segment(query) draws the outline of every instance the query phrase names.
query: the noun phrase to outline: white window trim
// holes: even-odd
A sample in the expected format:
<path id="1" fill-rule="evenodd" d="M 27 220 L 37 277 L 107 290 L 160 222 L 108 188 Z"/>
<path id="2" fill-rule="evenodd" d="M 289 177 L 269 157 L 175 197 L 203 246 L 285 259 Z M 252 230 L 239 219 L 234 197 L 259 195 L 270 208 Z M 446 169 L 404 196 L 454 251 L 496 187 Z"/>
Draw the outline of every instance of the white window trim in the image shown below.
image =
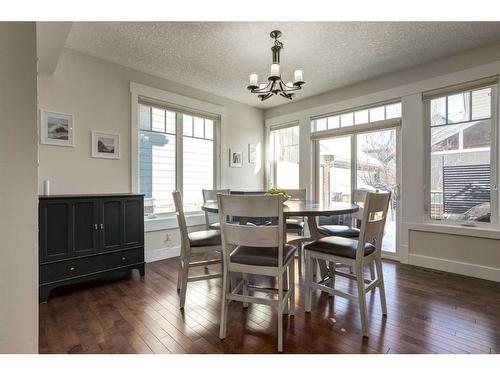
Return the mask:
<path id="1" fill-rule="evenodd" d="M 491 152 L 490 156 L 491 164 L 491 199 L 490 204 L 491 210 L 490 223 L 475 222 L 471 223 L 467 221 L 442 222 L 430 217 L 430 201 L 431 161 L 431 146 L 430 142 L 431 128 L 429 123 L 430 113 L 430 100 L 436 97 L 451 95 L 458 92 L 452 90 L 448 93 L 442 90 L 438 96 L 427 97 L 423 97 L 425 138 L 425 169 L 424 173 L 425 181 L 425 202 L 423 223 L 420 228 L 430 228 L 437 233 L 441 227 L 441 232 L 455 234 L 453 229 L 462 230 L 472 237 L 477 229 L 476 235 L 481 234 L 481 238 L 485 233 L 494 232 L 498 232 L 500 223 L 498 216 L 500 212 L 500 203 L 498 191 L 498 167 L 500 164 L 498 148 L 500 144 L 498 138 L 500 134 L 499 128 L 499 113 L 500 99 L 498 94 L 500 83 L 494 84 L 487 84 L 468 87 L 463 87 L 460 92 L 478 89 L 484 87 L 491 87 L 492 100 L 491 115 Z M 477 151 L 476 148 L 471 151 Z"/>
<path id="2" fill-rule="evenodd" d="M 221 179 L 221 129 L 224 127 L 226 119 L 226 108 L 223 106 L 203 101 L 163 90 L 144 85 L 134 82 L 130 82 L 131 104 L 131 187 L 132 193 L 139 193 L 139 105 L 139 97 L 142 96 L 179 106 L 198 111 L 216 115 L 220 119 L 214 127 L 214 145 L 215 149 L 214 156 L 214 188 L 219 188 Z M 147 227 L 167 229 L 170 225 L 171 219 L 176 220 L 174 213 L 167 213 L 163 214 L 156 214 L 154 219 L 145 219 L 145 223 L 151 222 L 156 224 L 146 224 Z M 182 159 L 176 161 L 176 170 L 181 171 Z M 195 217 L 201 214 L 192 211 L 191 216 Z"/>
<path id="3" fill-rule="evenodd" d="M 162 214 L 152 218 L 145 218 L 144 223 L 144 231 L 147 232 L 161 231 L 171 229 L 178 229 L 178 224 L 176 216 L 172 214 Z M 196 226 L 205 225 L 205 217 L 204 213 L 186 213 L 186 222 L 188 227 Z"/>

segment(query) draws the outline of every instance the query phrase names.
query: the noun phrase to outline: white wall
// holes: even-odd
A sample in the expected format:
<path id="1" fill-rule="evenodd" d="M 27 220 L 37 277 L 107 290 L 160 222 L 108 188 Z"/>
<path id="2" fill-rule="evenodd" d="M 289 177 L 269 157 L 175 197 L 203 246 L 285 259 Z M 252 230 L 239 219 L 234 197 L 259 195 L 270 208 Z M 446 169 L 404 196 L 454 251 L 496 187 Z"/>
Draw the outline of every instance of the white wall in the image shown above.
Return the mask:
<path id="1" fill-rule="evenodd" d="M 424 212 L 425 204 L 425 186 L 426 180 L 425 161 L 426 143 L 422 92 L 454 85 L 500 74 L 500 42 L 438 61 L 347 87 L 266 111 L 266 127 L 294 121 L 300 121 L 302 134 L 306 136 L 301 138 L 301 185 L 305 187 L 312 186 L 314 175 L 312 171 L 312 144 L 307 135 L 311 117 L 400 98 L 402 102 L 401 157 L 400 173 L 401 187 L 400 218 L 400 239 L 399 254 L 402 262 L 493 280 L 500 281 L 500 232 L 497 227 L 492 229 L 450 228 L 427 223 Z"/>
<path id="2" fill-rule="evenodd" d="M 264 135 L 262 110 L 121 66 L 70 50 L 64 49 L 54 75 L 39 74 L 39 108 L 59 112 L 74 114 L 76 144 L 74 148 L 40 145 L 40 167 L 39 184 L 40 192 L 43 179 L 50 179 L 52 193 L 66 194 L 71 193 L 131 192 L 130 159 L 130 126 L 131 122 L 130 85 L 131 81 L 212 103 L 224 106 L 226 111 L 226 121 L 221 136 L 221 187 L 236 189 L 262 189 L 264 179 L 264 170 L 258 166 L 248 163 L 248 143 L 262 143 Z M 121 137 L 121 160 L 91 159 L 90 133 L 92 129 L 119 133 Z M 228 168 L 230 147 L 240 147 L 245 153 L 244 168 Z"/>
<path id="3" fill-rule="evenodd" d="M 0 353 L 38 353 L 38 249 L 37 166 L 36 63 L 36 31 L 34 23 L 0 23 L 0 111 L 1 115 L 0 136 L 0 210 L 0 236 L 1 240 L 0 257 Z"/>
<path id="4" fill-rule="evenodd" d="M 64 49 L 54 74 L 39 74 L 39 108 L 58 112 L 74 114 L 75 136 L 76 145 L 74 148 L 40 145 L 40 160 L 39 191 L 42 192 L 42 182 L 48 178 L 51 182 L 51 194 L 120 192 L 128 192 L 132 191 L 131 180 L 131 104 L 130 81 L 222 106 L 225 110 L 224 122 L 221 130 L 221 164 L 220 187 L 238 190 L 259 190 L 263 188 L 264 178 L 263 164 L 248 164 L 248 143 L 263 143 L 264 133 L 263 125 L 264 121 L 262 110 L 121 66 L 70 50 Z M 153 223 L 146 221 L 145 251 L 146 261 L 152 261 L 178 255 L 179 249 L 179 240 L 175 219 Z M 91 130 L 107 131 L 121 134 L 121 160 L 95 159 L 91 158 Z M 244 153 L 244 168 L 229 168 L 229 148 L 240 148 Z M 201 224 L 203 216 L 193 219 L 192 225 Z"/>

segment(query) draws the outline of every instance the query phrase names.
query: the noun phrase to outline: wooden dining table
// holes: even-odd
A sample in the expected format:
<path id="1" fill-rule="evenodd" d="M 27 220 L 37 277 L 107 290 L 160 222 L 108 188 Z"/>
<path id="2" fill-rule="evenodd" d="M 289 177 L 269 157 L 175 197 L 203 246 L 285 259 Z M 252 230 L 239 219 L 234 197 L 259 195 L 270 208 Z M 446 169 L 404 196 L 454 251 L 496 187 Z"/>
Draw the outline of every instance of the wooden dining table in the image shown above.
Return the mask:
<path id="1" fill-rule="evenodd" d="M 314 241 L 322 237 L 319 232 L 317 224 L 317 218 L 320 216 L 336 216 L 349 214 L 358 211 L 359 207 L 355 203 L 335 202 L 325 202 L 325 203 L 307 200 L 289 200 L 284 202 L 284 206 L 283 213 L 285 218 L 294 217 L 303 217 L 307 218 L 307 223 L 309 231 L 309 236 L 296 239 L 302 242 L 309 242 Z M 206 202 L 201 205 L 201 210 L 212 213 L 218 213 L 218 204 L 214 201 Z M 326 276 L 327 271 L 326 264 L 319 264 L 322 277 Z"/>

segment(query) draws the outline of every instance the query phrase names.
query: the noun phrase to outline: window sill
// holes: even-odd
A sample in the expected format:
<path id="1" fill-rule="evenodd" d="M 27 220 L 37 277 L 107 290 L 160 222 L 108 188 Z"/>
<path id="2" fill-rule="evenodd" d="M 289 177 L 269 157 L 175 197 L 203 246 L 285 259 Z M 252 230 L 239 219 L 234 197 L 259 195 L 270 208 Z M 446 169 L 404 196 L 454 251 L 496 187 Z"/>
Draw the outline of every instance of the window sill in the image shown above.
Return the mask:
<path id="1" fill-rule="evenodd" d="M 150 232 L 159 231 L 178 228 L 178 223 L 175 214 L 164 215 L 158 216 L 154 218 L 144 218 L 144 232 Z M 191 213 L 186 213 L 186 222 L 188 227 L 200 225 L 205 225 L 205 215 L 200 212 L 195 212 Z"/>
<path id="2" fill-rule="evenodd" d="M 470 227 L 458 225 L 451 225 L 431 223 L 424 223 L 420 224 L 406 223 L 406 229 L 411 230 L 429 232 L 457 235 L 473 237 L 496 239 L 500 239 L 500 230 L 494 228 L 478 227 Z"/>

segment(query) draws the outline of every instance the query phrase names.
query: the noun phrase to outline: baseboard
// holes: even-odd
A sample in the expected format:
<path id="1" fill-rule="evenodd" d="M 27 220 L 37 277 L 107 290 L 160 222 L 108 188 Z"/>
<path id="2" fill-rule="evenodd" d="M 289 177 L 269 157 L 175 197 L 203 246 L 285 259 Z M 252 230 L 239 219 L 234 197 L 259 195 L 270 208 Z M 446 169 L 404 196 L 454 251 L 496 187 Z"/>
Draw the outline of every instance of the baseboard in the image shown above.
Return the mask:
<path id="1" fill-rule="evenodd" d="M 173 246 L 173 247 L 145 250 L 145 262 L 148 263 L 161 260 L 179 256 L 180 252 L 180 246 Z"/>
<path id="2" fill-rule="evenodd" d="M 488 280 L 498 282 L 500 282 L 500 269 L 481 265 L 467 263 L 445 259 L 421 255 L 415 254 L 409 254 L 409 264 L 449 272 Z"/>

